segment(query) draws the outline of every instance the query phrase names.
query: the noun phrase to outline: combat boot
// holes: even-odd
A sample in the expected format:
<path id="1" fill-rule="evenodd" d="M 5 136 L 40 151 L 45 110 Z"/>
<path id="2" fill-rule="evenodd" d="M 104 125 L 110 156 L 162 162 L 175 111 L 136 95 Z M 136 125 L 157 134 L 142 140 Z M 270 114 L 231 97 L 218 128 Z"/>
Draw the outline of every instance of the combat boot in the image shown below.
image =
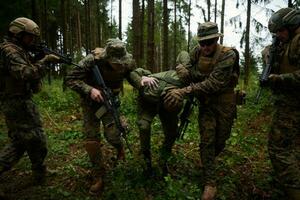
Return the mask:
<path id="1" fill-rule="evenodd" d="M 39 184 L 44 184 L 46 179 L 46 177 L 47 169 L 45 165 L 43 165 L 41 166 L 32 168 L 32 173 L 33 183 L 38 185 Z"/>
<path id="2" fill-rule="evenodd" d="M 285 190 L 287 191 L 286 192 L 289 197 L 290 200 L 300 200 L 300 190 L 298 189 L 293 188 L 289 188 Z"/>
<path id="3" fill-rule="evenodd" d="M 204 189 L 203 193 L 201 197 L 201 200 L 214 200 L 217 192 L 217 190 L 216 186 L 206 185 Z"/>
<path id="4" fill-rule="evenodd" d="M 103 179 L 102 179 L 104 172 L 104 168 L 102 160 L 102 156 L 101 147 L 100 143 L 97 141 L 87 141 L 85 144 L 85 148 L 93 165 L 92 173 L 95 181 L 91 186 L 89 190 L 89 193 L 93 195 L 95 195 L 101 193 L 103 189 L 104 184 L 103 183 Z"/>
<path id="5" fill-rule="evenodd" d="M 95 180 L 94 184 L 92 185 L 91 186 L 89 190 L 89 193 L 93 195 L 96 195 L 102 192 L 104 186 L 102 176 L 99 175 Z"/>

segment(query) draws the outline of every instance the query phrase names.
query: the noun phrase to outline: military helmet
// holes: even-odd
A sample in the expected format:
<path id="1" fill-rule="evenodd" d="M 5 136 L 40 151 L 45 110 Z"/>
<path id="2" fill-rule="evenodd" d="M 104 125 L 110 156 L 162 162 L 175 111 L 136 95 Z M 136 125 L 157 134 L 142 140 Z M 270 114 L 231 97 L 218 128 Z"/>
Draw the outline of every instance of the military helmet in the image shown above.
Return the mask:
<path id="1" fill-rule="evenodd" d="M 276 33 L 280 28 L 285 27 L 293 26 L 298 25 L 300 24 L 300 10 L 296 10 L 292 8 L 283 8 L 274 13 L 273 14 L 269 20 L 268 24 L 268 28 L 271 33 Z"/>
<path id="2" fill-rule="evenodd" d="M 198 25 L 197 36 L 198 41 L 209 40 L 207 39 L 217 38 L 223 36 L 223 34 L 218 32 L 218 25 L 216 23 L 210 22 L 204 22 L 206 23 L 201 23 Z"/>
<path id="3" fill-rule="evenodd" d="M 10 32 L 16 35 L 22 32 L 24 32 L 35 35 L 36 36 L 40 36 L 40 31 L 39 27 L 35 22 L 30 19 L 23 17 L 19 17 L 21 18 L 17 18 L 10 23 L 9 28 L 9 32 Z"/>
<path id="4" fill-rule="evenodd" d="M 116 38 L 112 38 L 107 40 L 105 50 L 105 56 L 108 58 L 121 58 L 127 54 L 125 43 L 120 40 L 121 39 Z"/>

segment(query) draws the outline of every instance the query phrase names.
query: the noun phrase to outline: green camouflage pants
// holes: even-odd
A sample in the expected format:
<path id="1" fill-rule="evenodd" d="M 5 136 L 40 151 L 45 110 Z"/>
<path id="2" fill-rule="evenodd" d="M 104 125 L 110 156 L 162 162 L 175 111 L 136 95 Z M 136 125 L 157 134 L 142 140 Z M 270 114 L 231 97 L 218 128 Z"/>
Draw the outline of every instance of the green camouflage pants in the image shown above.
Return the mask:
<path id="1" fill-rule="evenodd" d="M 142 98 L 139 98 L 138 103 L 138 119 L 137 123 L 139 128 L 140 136 L 141 151 L 146 157 L 148 156 L 150 157 L 151 146 L 150 142 L 151 138 L 151 125 L 154 118 L 158 113 L 162 125 L 164 136 L 165 136 L 161 150 L 161 158 L 165 160 L 171 155 L 172 147 L 176 139 L 177 135 L 178 113 L 171 113 L 165 110 L 161 104 L 156 104 L 146 101 Z"/>
<path id="2" fill-rule="evenodd" d="M 207 105 L 199 105 L 199 117 L 198 119 L 200 135 L 201 136 L 200 149 L 201 160 L 203 165 L 204 179 L 205 184 L 215 185 L 216 176 L 215 171 L 215 159 L 219 154 L 224 149 L 226 140 L 230 137 L 231 130 L 236 113 L 236 105 L 228 103 L 227 104 L 217 105 L 213 104 Z"/>
<path id="3" fill-rule="evenodd" d="M 93 102 L 82 102 L 83 120 L 83 126 L 86 137 L 87 140 L 98 141 L 100 140 L 100 121 L 102 122 L 104 129 L 104 135 L 107 141 L 113 146 L 118 149 L 122 147 L 123 145 L 121 138 L 120 132 L 115 124 L 112 114 L 109 112 L 107 112 L 102 116 L 100 120 L 95 116 L 96 111 L 101 107 L 101 104 L 100 104 Z"/>
<path id="4" fill-rule="evenodd" d="M 290 188 L 296 188 L 300 189 L 300 111 L 300 107 L 293 107 L 285 105 L 281 105 L 277 103 L 275 106 L 275 112 L 273 118 L 271 129 L 269 136 L 269 142 L 268 147 L 270 158 L 278 179 L 285 187 Z"/>
<path id="5" fill-rule="evenodd" d="M 30 99 L 25 100 L 19 99 L 14 99 L 10 99 L 2 102 L 1 109 L 4 114 L 6 120 L 6 124 L 8 129 L 8 135 L 11 141 L 1 150 L 0 155 L 0 165 L 5 169 L 3 170 L 8 170 L 16 164 L 26 151 L 32 163 L 32 170 L 41 170 L 44 168 L 43 163 L 45 158 L 47 154 L 47 145 L 46 136 L 44 132 L 42 127 L 42 123 L 39 112 L 34 102 Z"/>

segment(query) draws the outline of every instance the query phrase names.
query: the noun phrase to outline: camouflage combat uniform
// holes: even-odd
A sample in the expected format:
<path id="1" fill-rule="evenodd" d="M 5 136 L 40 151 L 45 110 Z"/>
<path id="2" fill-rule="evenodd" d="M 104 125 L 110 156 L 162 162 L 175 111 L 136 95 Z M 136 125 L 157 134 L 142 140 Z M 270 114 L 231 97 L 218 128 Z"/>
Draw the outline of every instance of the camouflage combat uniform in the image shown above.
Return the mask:
<path id="1" fill-rule="evenodd" d="M 121 153 L 124 154 L 124 149 L 119 129 L 117 127 L 114 121 L 113 115 L 109 112 L 104 113 L 99 120 L 95 114 L 100 107 L 104 105 L 103 103 L 99 103 L 91 99 L 90 94 L 93 87 L 102 90 L 96 84 L 92 70 L 95 65 L 97 65 L 107 87 L 111 89 L 116 99 L 118 99 L 118 95 L 123 85 L 123 79 L 126 78 L 130 83 L 130 72 L 134 69 L 135 65 L 131 55 L 126 51 L 124 43 L 118 39 L 108 39 L 105 49 L 98 48 L 91 54 L 87 55 L 84 59 L 79 62 L 80 67 L 76 67 L 69 72 L 65 80 L 65 84 L 73 90 L 80 94 L 83 117 L 83 124 L 84 132 L 86 135 L 86 144 L 85 146 L 93 165 L 95 176 L 101 178 L 103 175 L 104 168 L 102 158 L 102 154 L 100 148 L 100 134 L 99 136 L 100 121 L 102 122 L 104 129 L 104 136 L 109 143 L 116 148 L 118 152 L 118 157 Z M 93 185 L 90 190 L 92 193 L 100 191 L 100 187 L 96 187 L 99 189 L 92 189 Z"/>
<path id="2" fill-rule="evenodd" d="M 137 86 L 140 81 L 142 76 L 155 77 L 158 81 L 158 87 L 154 89 L 150 87 L 139 87 L 138 108 L 138 119 L 137 123 L 139 128 L 140 136 L 141 147 L 141 151 L 145 159 L 148 166 L 146 167 L 151 168 L 151 147 L 150 143 L 151 135 L 151 125 L 155 116 L 158 114 L 161 121 L 162 126 L 164 135 L 164 141 L 161 150 L 161 164 L 165 163 L 169 157 L 171 153 L 172 147 L 176 139 L 177 135 L 178 114 L 181 108 L 173 110 L 168 110 L 164 105 L 163 100 L 163 96 L 171 89 L 176 88 L 180 88 L 184 86 L 182 82 L 177 75 L 176 70 L 171 70 L 163 72 L 153 74 L 152 75 L 150 71 L 139 68 L 132 73 L 137 77 L 135 81 Z"/>
<path id="3" fill-rule="evenodd" d="M 182 108 L 183 100 L 177 103 L 172 105 L 172 108 L 164 102 L 164 97 L 171 89 L 184 87 L 184 82 L 175 70 L 171 70 L 153 74 L 149 71 L 141 68 L 138 68 L 132 72 L 131 77 L 134 86 L 139 90 L 138 103 L 138 119 L 137 123 L 139 128 L 140 135 L 141 151 L 146 162 L 148 172 L 152 172 L 151 150 L 151 146 L 150 142 L 151 138 L 151 125 L 155 116 L 158 115 L 161 121 L 164 135 L 164 141 L 161 149 L 160 164 L 163 170 L 163 174 L 168 172 L 166 167 L 167 161 L 171 154 L 172 148 L 177 136 L 178 114 Z M 190 60 L 188 52 L 183 51 L 179 53 L 176 62 L 177 66 L 188 64 Z M 142 76 L 152 77 L 158 80 L 157 87 L 141 86 Z"/>
<path id="4" fill-rule="evenodd" d="M 113 92 L 116 98 L 118 98 L 118 95 L 122 87 L 124 77 L 129 79 L 130 72 L 134 69 L 134 63 L 131 54 L 126 53 L 126 54 L 122 59 L 112 62 L 112 59 L 106 58 L 105 59 L 104 55 L 99 58 L 95 58 L 95 54 L 91 54 L 87 55 L 84 59 L 79 62 L 80 67 L 76 67 L 69 72 L 65 80 L 66 85 L 81 95 L 81 105 L 83 110 L 84 120 L 84 130 L 86 134 L 87 139 L 95 140 L 99 140 L 99 127 L 100 125 L 99 120 L 95 115 L 96 111 L 103 105 L 94 101 L 89 97 L 90 91 L 93 87 L 97 88 L 92 72 L 92 68 L 97 65 L 102 75 L 107 87 L 109 87 Z M 114 124 L 113 116 L 108 112 L 102 116 L 101 120 L 104 126 L 104 134 L 107 141 L 115 147 L 118 148 L 122 145 L 118 129 Z"/>
<path id="5" fill-rule="evenodd" d="M 200 47 L 196 48 L 191 54 L 191 62 L 194 63 L 191 68 L 192 81 L 196 83 L 192 85 L 192 92 L 199 101 L 198 108 L 199 106 L 199 114 L 198 121 L 200 130 L 201 140 L 200 146 L 201 158 L 204 169 L 204 180 L 205 184 L 215 185 L 215 157 L 224 149 L 226 140 L 230 137 L 231 130 L 236 113 L 236 107 L 234 90 L 235 84 L 233 79 L 235 79 L 234 67 L 237 55 L 234 50 L 220 45 L 218 45 L 217 50 L 212 58 L 201 56 L 201 52 Z M 198 51 L 200 51 L 200 55 L 198 59 L 194 60 Z M 197 78 L 200 78 L 199 82 L 197 84 Z M 203 79 L 203 75 L 208 77 Z"/>
<path id="6" fill-rule="evenodd" d="M 270 158 L 276 173 L 279 181 L 284 185 L 286 189 L 291 188 L 298 190 L 298 195 L 300 195 L 300 96 L 299 92 L 300 88 L 300 28 L 299 25 L 287 43 L 280 43 L 278 47 L 278 55 L 276 55 L 277 67 L 270 73 L 279 75 L 279 80 L 270 83 L 274 98 L 274 107 L 275 109 L 270 133 L 269 134 L 269 142 L 268 146 Z M 300 16 L 298 22 L 300 22 Z"/>
<path id="7" fill-rule="evenodd" d="M 174 92 L 169 92 L 175 96 L 193 95 L 198 99 L 199 117 L 198 115 L 199 130 L 201 138 L 200 147 L 200 151 L 203 167 L 205 188 L 211 188 L 210 189 L 212 192 L 206 192 L 206 189 L 204 191 L 202 198 L 207 198 L 203 196 L 210 196 L 209 199 L 214 198 L 216 191 L 215 159 L 224 148 L 226 140 L 230 137 L 231 130 L 236 113 L 236 97 L 234 90 L 239 76 L 238 57 L 238 52 L 234 49 L 217 44 L 217 38 L 223 35 L 218 32 L 217 24 L 211 22 L 207 22 L 200 25 L 198 29 L 199 45 L 194 48 L 190 55 L 190 62 L 187 66 L 189 73 L 185 78 L 185 80 L 189 80 L 190 84 L 188 87 L 174 90 Z M 200 47 L 202 41 L 211 43 L 202 45 L 206 45 L 212 49 L 210 54 L 204 54 L 201 45 Z"/>
<path id="8" fill-rule="evenodd" d="M 7 39 L 0 45 L 1 61 L 1 70 L 0 74 L 1 84 L 1 110 L 5 116 L 6 124 L 8 128 L 8 134 L 11 141 L 2 150 L 0 154 L 0 167 L 3 171 L 11 168 L 22 156 L 26 151 L 32 163 L 32 171 L 43 171 L 45 168 L 43 164 L 45 158 L 47 154 L 47 147 L 46 136 L 42 127 L 42 121 L 38 110 L 32 99 L 32 94 L 39 91 L 43 71 L 41 65 L 31 61 L 31 57 L 25 49 L 15 40 L 11 39 Z"/>

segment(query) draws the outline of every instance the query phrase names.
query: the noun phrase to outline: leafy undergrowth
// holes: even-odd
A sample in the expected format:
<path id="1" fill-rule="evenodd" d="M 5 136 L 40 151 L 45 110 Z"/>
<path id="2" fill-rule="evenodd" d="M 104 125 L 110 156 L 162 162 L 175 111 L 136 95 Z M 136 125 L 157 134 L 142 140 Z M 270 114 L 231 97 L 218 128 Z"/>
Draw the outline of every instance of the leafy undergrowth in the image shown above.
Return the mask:
<path id="1" fill-rule="evenodd" d="M 125 94 L 122 98 L 122 111 L 127 117 L 131 126 L 131 133 L 127 136 L 133 152 L 131 156 L 127 150 L 127 160 L 123 163 L 116 163 L 114 149 L 102 138 L 102 147 L 107 172 L 105 176 L 105 188 L 102 195 L 96 197 L 89 195 L 88 190 L 92 180 L 90 173 L 90 164 L 83 147 L 84 135 L 82 131 L 82 116 L 80 112 L 79 99 L 77 95 L 69 90 L 62 92 L 61 81 L 54 81 L 51 86 L 45 85 L 44 90 L 34 98 L 40 109 L 44 122 L 44 127 L 48 136 L 49 150 L 46 162 L 50 169 L 56 170 L 47 180 L 45 184 L 36 186 L 32 185 L 30 166 L 30 162 L 27 156 L 23 157 L 19 163 L 10 171 L 3 174 L 0 178 L 0 189 L 4 191 L 8 199 L 12 200 L 63 199 L 77 200 L 86 199 L 144 199 L 148 200 L 153 199 L 157 200 L 174 199 L 200 199 L 203 185 L 202 180 L 202 171 L 198 147 L 200 139 L 197 129 L 196 110 L 191 117 L 192 122 L 187 129 L 184 140 L 177 141 L 173 149 L 174 154 L 170 161 L 169 168 L 170 174 L 162 178 L 159 166 L 159 148 L 163 140 L 163 136 L 159 120 L 155 120 L 152 128 L 152 150 L 156 177 L 150 178 L 143 177 L 143 162 L 139 153 L 139 139 L 136 124 L 136 106 L 135 93 L 131 88 L 125 87 Z M 272 175 L 273 171 L 268 157 L 267 146 L 267 134 L 269 129 L 271 109 L 268 105 L 268 97 L 264 96 L 258 105 L 251 103 L 251 97 L 249 102 L 238 109 L 238 117 L 233 128 L 231 137 L 227 142 L 225 150 L 217 159 L 217 167 L 218 199 L 260 199 L 285 199 Z M 0 122 L 0 144 L 2 148 L 8 140 L 4 120 L 1 115 Z"/>

